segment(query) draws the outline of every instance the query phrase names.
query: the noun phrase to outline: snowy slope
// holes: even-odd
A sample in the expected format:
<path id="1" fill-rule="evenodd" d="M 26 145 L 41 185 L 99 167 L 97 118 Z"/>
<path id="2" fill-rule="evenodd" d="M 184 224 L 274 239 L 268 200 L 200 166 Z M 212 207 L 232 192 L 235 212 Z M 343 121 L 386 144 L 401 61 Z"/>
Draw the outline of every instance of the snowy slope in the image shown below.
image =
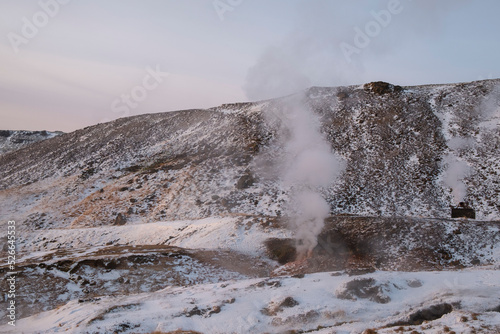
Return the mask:
<path id="1" fill-rule="evenodd" d="M 13 331 L 6 326 L 0 327 L 3 333 L 56 333 L 69 331 L 73 333 L 150 333 L 157 331 L 172 333 L 177 330 L 194 331 L 201 333 L 283 333 L 288 330 L 297 333 L 361 333 L 369 328 L 380 333 L 442 333 L 454 331 L 458 333 L 498 333 L 500 329 L 500 295 L 491 293 L 500 289 L 500 270 L 476 269 L 460 271 L 396 273 L 392 272 L 379 272 L 358 276 L 348 276 L 339 272 L 313 274 L 302 277 L 283 277 L 234 281 L 212 284 L 202 284 L 191 287 L 168 287 L 158 292 L 116 297 L 102 297 L 87 301 L 73 301 L 60 308 L 21 320 Z"/>
<path id="2" fill-rule="evenodd" d="M 262 102 L 227 105 L 209 110 L 192 110 L 130 117 L 65 134 L 0 156 L 0 194 L 3 215 L 16 215 L 28 228 L 95 226 L 112 224 L 120 212 L 129 222 L 143 222 L 205 218 L 218 214 L 239 213 L 276 216 L 284 213 L 289 191 L 260 173 L 256 162 L 281 152 L 279 140 L 280 125 L 266 122 L 263 115 L 278 112 L 284 106 L 278 99 Z M 304 100 L 321 118 L 323 132 L 336 152 L 346 159 L 347 165 L 338 182 L 323 192 L 334 214 L 348 214 L 390 216 L 449 217 L 449 206 L 457 204 L 452 187 L 446 183 L 450 157 L 467 166 L 467 172 L 455 181 L 464 187 L 464 199 L 475 207 L 478 220 L 496 220 L 500 218 L 500 162 L 497 151 L 500 146 L 498 97 L 499 79 L 462 84 L 405 87 L 397 91 L 381 92 L 368 86 L 362 87 L 312 88 L 305 92 Z"/>
<path id="3" fill-rule="evenodd" d="M 47 139 L 52 138 L 63 133 L 59 131 L 54 132 L 44 131 L 28 131 L 18 130 L 14 131 L 8 130 L 0 130 L 0 154 L 2 154 L 19 149 L 30 144 L 43 140 Z"/>
<path id="4" fill-rule="evenodd" d="M 89 228 L 51 229 L 19 234 L 17 252 L 18 289 L 23 292 L 17 298 L 17 315 L 23 318 L 39 312 L 59 307 L 72 300 L 91 300 L 108 295 L 126 295 L 141 292 L 151 292 L 170 286 L 185 286 L 261 277 L 271 277 L 340 270 L 355 274 L 384 270 L 389 271 L 454 270 L 464 268 L 498 268 L 500 261 L 500 227 L 498 223 L 449 220 L 367 217 L 331 217 L 319 237 L 319 243 L 309 258 L 280 265 L 271 259 L 272 249 L 266 245 L 268 240 L 289 240 L 295 235 L 278 221 L 262 216 L 234 216 L 230 217 L 214 217 L 196 221 L 181 221 Z M 0 281 L 0 288 L 7 291 L 7 281 Z M 1 264 L 0 273 L 9 271 L 6 264 Z M 2 309 L 0 315 L 4 317 L 6 311 Z"/>
<path id="5" fill-rule="evenodd" d="M 368 333 L 419 332 L 494 333 L 500 331 L 498 283 L 500 256 L 500 79 L 459 84 L 401 87 L 383 83 L 372 83 L 361 86 L 326 88 L 314 87 L 293 96 L 260 102 L 229 104 L 206 110 L 191 110 L 129 117 L 56 136 L 0 155 L 0 226 L 16 220 L 18 291 L 17 325 L 14 332 L 10 326 L 0 327 L 0 332 L 146 333 L 191 330 L 206 333 L 262 333 L 267 332 Z M 298 237 L 289 225 L 290 198 L 293 190 L 270 165 L 287 152 L 283 140 L 288 130 L 279 116 L 287 113 L 291 101 L 302 101 L 318 118 L 321 131 L 335 153 L 345 160 L 345 169 L 333 185 L 319 189 L 331 212 L 317 238 L 318 244 L 305 258 L 297 255 Z M 476 220 L 449 219 L 450 205 L 465 199 L 476 209 Z M 7 259 L 7 243 L 3 244 L 0 255 Z M 0 274 L 9 271 L 6 263 L 1 263 Z M 0 282 L 2 292 L 8 289 L 6 280 Z M 4 319 L 7 309 L 1 308 L 0 315 Z"/>

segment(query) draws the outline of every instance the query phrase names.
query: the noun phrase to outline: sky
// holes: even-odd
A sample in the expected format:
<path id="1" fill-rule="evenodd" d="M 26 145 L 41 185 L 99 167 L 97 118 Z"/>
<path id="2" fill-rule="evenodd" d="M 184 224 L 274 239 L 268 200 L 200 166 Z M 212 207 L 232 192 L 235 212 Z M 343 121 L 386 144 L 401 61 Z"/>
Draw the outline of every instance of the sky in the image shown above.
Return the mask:
<path id="1" fill-rule="evenodd" d="M 134 0 L 5 0 L 0 2 L 0 129 L 49 130 L 73 131 L 91 125 L 138 114 L 198 108 L 209 108 L 225 103 L 253 101 L 291 94 L 312 86 L 356 85 L 381 80 L 401 85 L 463 82 L 500 77 L 500 19 L 500 0 L 467 1 L 463 0 Z"/>

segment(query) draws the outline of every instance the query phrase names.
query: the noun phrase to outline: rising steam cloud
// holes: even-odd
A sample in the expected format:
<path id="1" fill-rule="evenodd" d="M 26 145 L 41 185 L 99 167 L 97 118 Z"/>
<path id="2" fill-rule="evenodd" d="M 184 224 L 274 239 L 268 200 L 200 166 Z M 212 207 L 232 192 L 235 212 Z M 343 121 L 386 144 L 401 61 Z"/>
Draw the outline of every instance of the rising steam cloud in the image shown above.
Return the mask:
<path id="1" fill-rule="evenodd" d="M 464 180 L 470 168 L 466 162 L 460 159 L 458 153 L 460 150 L 467 149 L 474 146 L 474 140 L 459 137 L 455 137 L 449 140 L 448 145 L 450 151 L 444 158 L 444 163 L 446 167 L 444 182 L 450 188 L 453 198 L 454 204 L 457 204 L 463 201 L 466 195 L 467 189 Z"/>
<path id="2" fill-rule="evenodd" d="M 478 144 L 473 137 L 460 137 L 456 136 L 451 138 L 448 142 L 449 153 L 444 158 L 445 171 L 444 176 L 444 182 L 451 189 L 454 205 L 464 201 L 467 194 L 467 188 L 464 180 L 471 171 L 469 165 L 460 156 L 460 151 L 476 149 Z M 476 126 L 481 129 L 480 136 L 489 134 L 495 136 L 500 122 L 500 89 L 496 85 L 481 101 L 477 107 L 470 112 L 476 120 Z"/>
<path id="3" fill-rule="evenodd" d="M 392 20 L 390 25 L 370 43 L 370 47 L 359 54 L 355 61 L 348 65 L 339 45 L 343 42 L 352 42 L 356 25 L 362 27 L 373 18 L 370 10 L 379 11 L 387 8 L 387 1 L 372 1 L 373 9 L 354 2 L 337 2 L 325 1 L 305 2 L 300 9 L 297 27 L 284 39 L 269 47 L 249 70 L 243 87 L 248 98 L 253 101 L 295 94 L 311 86 L 337 86 L 384 79 L 395 82 L 397 74 L 380 77 L 379 62 L 386 59 L 385 55 L 400 49 L 402 44 L 412 43 L 414 34 L 435 36 L 443 16 L 464 0 L 444 0 L 439 2 L 425 3 L 410 1 L 402 2 L 403 12 Z M 330 211 L 329 205 L 321 195 L 321 189 L 332 185 L 345 168 L 345 161 L 335 154 L 320 132 L 320 120 L 303 101 L 305 96 L 296 95 L 280 100 L 279 112 L 266 114 L 268 122 L 281 125 L 281 144 L 286 153 L 274 155 L 272 175 L 288 189 L 291 199 L 287 211 L 299 242 L 298 251 L 303 254 L 316 246 L 317 238 Z M 465 172 L 463 168 L 449 170 L 450 183 L 456 184 Z M 454 185 L 457 197 L 462 196 L 463 188 Z M 367 64 L 377 63 L 377 67 L 368 68 Z M 387 66 L 392 70 L 392 63 Z"/>
<path id="4" fill-rule="evenodd" d="M 370 45 L 354 56 L 352 61 L 348 62 L 340 46 L 343 42 L 352 44 L 356 35 L 355 28 L 363 29 L 367 23 L 374 20 L 373 12 L 379 13 L 387 9 L 389 1 L 383 0 L 375 0 L 367 2 L 317 0 L 319 1 L 305 1 L 299 5 L 296 24 L 289 34 L 266 49 L 249 70 L 243 87 L 248 98 L 253 101 L 274 98 L 295 93 L 311 86 L 337 86 L 357 84 L 365 82 L 382 80 L 390 82 L 411 83 L 406 74 L 394 69 L 394 62 L 386 55 L 397 54 L 409 44 L 421 39 L 439 41 L 444 28 L 445 17 L 468 2 L 462 0 L 420 1 L 400 0 L 401 13 L 393 16 L 387 26 L 381 29 L 381 33 L 370 39 Z M 427 78 L 423 81 L 438 82 L 444 80 L 443 73 L 436 72 L 434 78 Z"/>
<path id="5" fill-rule="evenodd" d="M 280 144 L 285 152 L 272 163 L 279 170 L 274 173 L 283 187 L 289 191 L 290 201 L 287 205 L 287 215 L 290 219 L 290 227 L 295 231 L 297 242 L 297 248 L 299 256 L 303 257 L 316 246 L 318 236 L 324 225 L 324 221 L 330 213 L 330 206 L 321 194 L 321 189 L 329 187 L 339 176 L 345 168 L 345 161 L 333 152 L 330 144 L 323 136 L 320 131 L 320 119 L 304 102 L 303 93 L 279 101 L 279 112 L 267 114 L 267 118 L 274 123 L 278 120 L 281 125 L 281 133 L 283 133 Z"/>
<path id="6" fill-rule="evenodd" d="M 444 161 L 447 166 L 445 177 L 445 183 L 451 188 L 454 204 L 459 204 L 457 203 L 462 202 L 466 195 L 466 186 L 463 180 L 469 170 L 469 167 L 466 162 L 460 160 L 453 154 L 449 154 L 445 156 Z"/>

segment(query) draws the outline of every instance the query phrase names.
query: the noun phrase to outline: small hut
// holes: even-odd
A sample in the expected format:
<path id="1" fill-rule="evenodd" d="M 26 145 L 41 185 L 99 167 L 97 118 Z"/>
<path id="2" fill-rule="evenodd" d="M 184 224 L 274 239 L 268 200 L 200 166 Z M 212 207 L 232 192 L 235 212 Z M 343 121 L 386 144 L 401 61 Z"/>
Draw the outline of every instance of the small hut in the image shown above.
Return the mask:
<path id="1" fill-rule="evenodd" d="M 475 211 L 472 207 L 471 208 L 467 202 L 460 202 L 458 206 L 452 206 L 451 209 L 451 217 L 454 218 L 464 218 L 475 219 Z"/>

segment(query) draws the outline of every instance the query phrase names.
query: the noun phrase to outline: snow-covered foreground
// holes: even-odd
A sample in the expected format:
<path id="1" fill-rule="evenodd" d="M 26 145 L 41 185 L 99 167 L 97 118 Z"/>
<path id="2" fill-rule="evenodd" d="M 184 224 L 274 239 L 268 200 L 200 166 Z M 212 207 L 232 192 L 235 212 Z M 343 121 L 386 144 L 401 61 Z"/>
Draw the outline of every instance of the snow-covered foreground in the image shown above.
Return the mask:
<path id="1" fill-rule="evenodd" d="M 391 333 L 397 330 L 437 333 L 452 331 L 459 333 L 500 333 L 500 271 L 490 267 L 459 271 L 427 272 L 378 272 L 357 276 L 349 276 L 340 272 L 320 273 L 294 277 L 281 277 L 235 281 L 186 287 L 169 287 L 156 292 L 117 297 L 107 296 L 85 301 L 74 300 L 57 309 L 19 320 L 15 328 L 8 326 L 0 327 L 1 333 L 57 333 L 61 332 L 82 333 L 149 333 L 154 331 L 169 332 L 180 329 L 197 331 L 203 333 L 279 333 L 286 330 L 307 331 L 317 333 L 361 333 L 367 329 L 373 329 L 380 333 Z M 408 325 L 426 320 L 421 324 Z"/>
<path id="2" fill-rule="evenodd" d="M 257 217 L 240 215 L 230 217 L 214 217 L 197 220 L 190 220 L 141 224 L 134 224 L 122 226 L 105 226 L 93 228 L 52 229 L 30 232 L 24 232 L 18 246 L 24 255 L 20 261 L 26 261 L 30 259 L 39 257 L 49 251 L 68 248 L 73 250 L 84 249 L 83 253 L 95 250 L 96 247 L 108 245 L 166 245 L 192 249 L 228 249 L 247 254 L 263 255 L 263 241 L 271 237 L 282 238 L 291 236 L 291 232 L 283 229 L 273 228 L 272 223 L 268 226 L 261 226 Z"/>
<path id="3" fill-rule="evenodd" d="M 306 260 L 288 263 L 280 267 L 270 259 L 265 244 L 269 238 L 292 239 L 294 234 L 274 219 L 248 214 L 203 219 L 89 228 L 58 228 L 23 232 L 18 245 L 19 290 L 24 294 L 18 297 L 19 307 L 17 327 L 0 327 L 0 332 L 49 333 L 57 332 L 92 333 L 150 333 L 156 330 L 167 333 L 180 329 L 208 333 L 280 333 L 287 330 L 326 333 L 360 333 L 367 329 L 390 332 L 400 328 L 438 333 L 449 328 L 457 333 L 478 332 L 493 333 L 500 330 L 500 288 L 498 228 L 495 222 L 467 222 L 463 221 L 356 217 L 331 217 L 325 231 L 323 247 L 332 246 L 326 254 L 319 250 Z M 467 268 L 459 272 L 446 269 Z M 421 261 L 435 265 L 422 266 Z"/>
<path id="4" fill-rule="evenodd" d="M 373 332 L 500 333 L 500 272 L 500 176 L 499 79 L 462 84 L 401 87 L 379 82 L 358 86 L 328 88 L 314 87 L 299 95 L 319 119 L 318 124 L 331 149 L 346 160 L 346 169 L 334 185 L 324 188 L 321 194 L 330 205 L 330 214 L 317 237 L 318 244 L 305 256 L 296 251 L 302 238 L 290 222 L 290 200 L 294 191 L 279 180 L 282 175 L 270 175 L 266 161 L 289 154 L 285 141 L 290 132 L 281 121 L 271 122 L 264 116 L 273 113 L 287 115 L 289 97 L 253 103 L 236 103 L 206 110 L 191 110 L 136 116 L 97 125 L 35 143 L 0 156 L 0 225 L 16 220 L 16 327 L 1 326 L 0 333 L 58 333 L 187 333 L 182 330 L 206 333 L 350 333 Z M 464 190 L 460 197 L 475 209 L 477 220 L 449 219 L 451 205 L 458 201 L 456 189 Z M 0 255 L 7 260 L 9 246 L 5 242 Z M 11 271 L 6 260 L 0 266 L 0 273 Z M 2 280 L 0 290 L 9 291 L 7 280 Z M 0 318 L 6 319 L 7 307 L 0 309 Z M 456 165 L 468 172 L 456 176 Z M 3 131 L 0 136 L 11 138 L 11 131 Z"/>

